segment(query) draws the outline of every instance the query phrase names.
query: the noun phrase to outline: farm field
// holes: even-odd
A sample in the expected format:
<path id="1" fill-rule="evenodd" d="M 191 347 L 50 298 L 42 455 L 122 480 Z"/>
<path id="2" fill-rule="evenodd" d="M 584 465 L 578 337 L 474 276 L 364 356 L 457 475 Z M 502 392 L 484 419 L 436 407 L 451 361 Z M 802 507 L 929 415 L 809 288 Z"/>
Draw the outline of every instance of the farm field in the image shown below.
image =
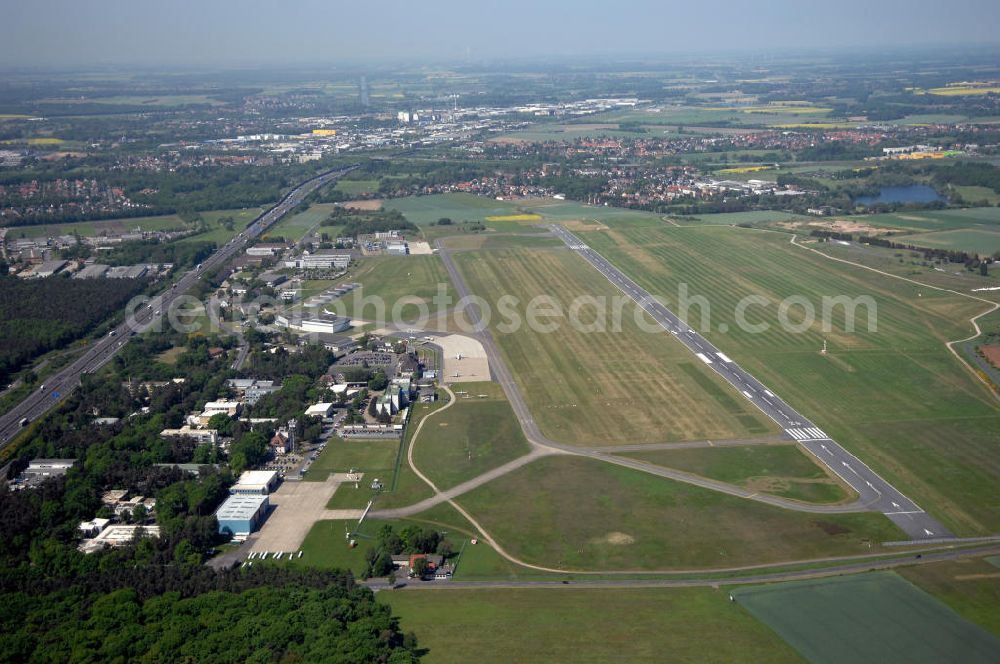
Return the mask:
<path id="1" fill-rule="evenodd" d="M 506 551 L 525 562 L 566 570 L 673 570 L 721 568 L 832 556 L 879 552 L 879 542 L 899 539 L 902 534 L 884 515 L 869 513 L 816 515 L 774 507 L 588 458 L 559 456 L 542 458 L 457 498 L 456 502 L 469 511 Z"/>
<path id="2" fill-rule="evenodd" d="M 801 658 L 776 635 L 742 609 L 731 605 L 724 592 L 716 589 L 538 589 L 448 590 L 442 598 L 439 593 L 408 591 L 378 593 L 378 600 L 390 604 L 404 631 L 415 631 L 419 646 L 428 648 L 427 663 L 468 662 L 473 652 L 476 662 L 549 661 L 556 662 L 663 661 L 667 652 L 671 661 L 728 662 L 740 661 L 801 662 Z M 705 647 L 705 634 L 725 634 L 725 638 L 714 640 L 710 649 Z M 627 620 L 606 620 L 611 616 L 627 616 Z M 595 629 L 595 620 L 601 620 L 601 629 Z"/>
<path id="3" fill-rule="evenodd" d="M 555 324 L 559 328 L 548 333 L 524 323 L 514 332 L 501 332 L 499 313 L 491 324 L 497 342 L 520 385 L 542 431 L 553 439 L 573 445 L 609 445 L 629 443 L 738 437 L 775 432 L 774 426 L 736 395 L 665 332 L 644 332 L 635 319 L 645 315 L 630 301 L 622 305 L 621 332 L 614 329 L 611 303 L 604 321 L 605 331 L 572 325 L 569 318 L 544 319 L 545 324 Z M 516 309 L 523 321 L 528 301 L 537 296 L 549 295 L 565 313 L 577 296 L 607 297 L 609 304 L 619 292 L 573 253 L 564 250 L 520 249 L 457 253 L 454 257 L 472 292 L 484 298 L 495 312 L 498 299 L 507 293 L 519 299 Z M 589 306 L 576 316 L 581 324 L 593 324 L 595 307 Z"/>
<path id="4" fill-rule="evenodd" d="M 680 470 L 755 490 L 801 501 L 819 503 L 835 503 L 856 497 L 856 494 L 830 475 L 797 445 L 759 445 L 740 447 L 725 447 L 628 452 L 621 455 Z"/>
<path id="5" fill-rule="evenodd" d="M 970 560 L 948 561 L 902 568 L 897 573 L 944 603 L 964 618 L 978 625 L 1000 638 L 1000 576 L 999 563 L 991 564 L 990 559 L 972 559 Z"/>
<path id="6" fill-rule="evenodd" d="M 895 574 L 886 572 L 736 589 L 732 592 L 738 603 L 774 630 L 809 661 L 816 664 L 851 661 L 903 662 L 907 663 L 953 661 L 969 663 L 994 661 L 1000 649 L 1000 639 L 964 619 L 944 605 Z"/>
<path id="7" fill-rule="evenodd" d="M 378 180 L 350 180 L 341 178 L 335 184 L 334 189 L 341 191 L 348 195 L 353 196 L 365 193 L 375 193 L 378 189 Z"/>
<path id="8" fill-rule="evenodd" d="M 1000 476 L 1000 457 L 992 452 L 1000 425 L 1000 409 L 985 388 L 945 349 L 945 341 L 967 337 L 973 332 L 967 318 L 986 309 L 986 304 L 823 259 L 789 243 L 787 235 L 707 226 L 678 232 L 664 229 L 631 229 L 587 235 L 588 243 L 654 294 L 672 299 L 680 283 L 710 300 L 708 327 L 693 306 L 691 320 L 715 344 L 827 432 L 960 534 L 989 534 L 1000 530 L 1000 498 L 994 489 Z M 821 329 L 822 296 L 870 296 L 876 305 L 877 327 L 869 332 L 867 310 L 859 306 L 853 334 L 846 331 L 843 306 L 831 311 L 829 332 Z M 792 295 L 804 297 L 817 310 L 817 319 L 799 334 L 781 326 L 777 316 L 778 303 Z M 740 300 L 750 294 L 767 298 L 768 306 L 751 306 L 746 312 L 746 326 L 737 325 L 734 312 Z M 795 306 L 789 321 L 800 324 L 804 313 Z M 767 324 L 767 333 L 754 333 L 754 324 Z M 830 353 L 818 353 L 826 339 Z M 721 324 L 729 325 L 726 333 L 718 331 Z"/>
<path id="9" fill-rule="evenodd" d="M 691 225 L 726 225 L 755 224 L 802 219 L 799 215 L 778 211 L 748 211 L 742 212 L 703 214 L 689 216 L 683 215 L 668 217 L 682 226 Z"/>
<path id="10" fill-rule="evenodd" d="M 872 225 L 918 232 L 952 230 L 982 226 L 990 227 L 994 230 L 1000 226 L 1000 208 L 963 208 L 955 209 L 924 211 L 910 211 L 863 216 L 858 218 Z"/>
<path id="11" fill-rule="evenodd" d="M 414 461 L 417 467 L 441 489 L 449 488 L 530 452 L 530 447 L 511 408 L 498 383 L 459 384 L 452 386 L 455 391 L 467 391 L 468 395 L 458 395 L 455 405 L 431 420 L 425 425 L 414 450 Z"/>
<path id="12" fill-rule="evenodd" d="M 1000 225 L 990 229 L 986 229 L 979 227 L 939 231 L 894 237 L 894 241 L 922 247 L 956 250 L 988 256 L 1000 250 Z"/>

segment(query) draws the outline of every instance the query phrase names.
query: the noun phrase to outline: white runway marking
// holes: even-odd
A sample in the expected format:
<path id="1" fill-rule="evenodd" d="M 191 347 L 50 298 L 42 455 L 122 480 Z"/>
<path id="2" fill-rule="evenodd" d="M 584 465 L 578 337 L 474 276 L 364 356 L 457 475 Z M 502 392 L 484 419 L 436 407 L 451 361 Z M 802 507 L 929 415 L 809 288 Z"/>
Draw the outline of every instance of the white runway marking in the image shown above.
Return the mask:
<path id="1" fill-rule="evenodd" d="M 716 352 L 716 354 L 723 362 L 730 363 L 732 362 L 732 360 L 722 352 Z"/>
<path id="2" fill-rule="evenodd" d="M 707 364 L 712 364 L 712 362 L 705 354 L 701 353 L 697 353 L 696 355 L 704 362 Z"/>

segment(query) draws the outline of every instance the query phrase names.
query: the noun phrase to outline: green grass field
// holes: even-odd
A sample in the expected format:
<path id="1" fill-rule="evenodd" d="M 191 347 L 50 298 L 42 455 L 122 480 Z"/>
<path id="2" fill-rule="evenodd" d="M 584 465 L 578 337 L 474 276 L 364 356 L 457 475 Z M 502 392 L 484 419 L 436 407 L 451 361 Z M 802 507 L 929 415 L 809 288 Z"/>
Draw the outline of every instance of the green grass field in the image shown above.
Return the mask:
<path id="1" fill-rule="evenodd" d="M 479 221 L 484 222 L 487 216 L 515 214 L 518 206 L 512 203 L 469 194 L 455 193 L 393 199 L 385 201 L 384 208 L 398 210 L 411 222 L 418 225 L 435 224 L 440 218 L 451 218 L 456 224 L 462 221 Z"/>
<path id="2" fill-rule="evenodd" d="M 322 220 L 328 217 L 335 206 L 331 204 L 312 204 L 306 211 L 288 215 L 275 224 L 263 237 L 264 242 L 273 237 L 281 237 L 296 242 L 300 241 L 310 229 L 316 227 L 317 232 L 330 232 L 328 228 L 319 228 L 318 226 Z"/>
<path id="3" fill-rule="evenodd" d="M 577 457 L 545 457 L 457 498 L 457 503 L 469 511 L 509 553 L 529 563 L 570 570 L 677 570 L 727 567 L 876 552 L 881 541 L 899 539 L 902 533 L 881 514 L 816 515 L 777 508 L 595 460 Z"/>
<path id="4" fill-rule="evenodd" d="M 355 180 L 339 179 L 334 188 L 339 191 L 341 191 L 350 196 L 355 196 L 364 193 L 372 193 L 378 190 L 378 180 Z"/>
<path id="5" fill-rule="evenodd" d="M 910 244 L 915 246 L 955 250 L 978 254 L 982 256 L 989 256 L 1000 250 L 1000 225 L 992 228 L 983 228 L 979 227 L 939 231 L 909 235 L 895 236 L 893 240 L 901 243 Z"/>
<path id="6" fill-rule="evenodd" d="M 1000 208 L 990 207 L 922 211 L 909 211 L 865 216 L 856 218 L 872 225 L 904 230 L 923 231 L 954 230 L 981 226 L 992 227 L 1000 226 Z"/>
<path id="7" fill-rule="evenodd" d="M 312 464 L 303 477 L 307 481 L 325 481 L 331 472 L 345 473 L 353 469 L 364 473 L 364 479 L 357 490 L 353 485 L 345 484 L 338 488 L 328 505 L 331 509 L 348 508 L 363 508 L 373 496 L 369 486 L 371 479 L 378 478 L 386 485 L 391 485 L 395 471 L 400 445 L 399 440 L 346 440 L 335 437 L 331 437 L 325 449 Z"/>
<path id="8" fill-rule="evenodd" d="M 631 301 L 623 303 L 620 332 L 615 330 L 611 315 L 617 291 L 600 274 L 570 252 L 562 250 L 521 250 L 458 252 L 454 257 L 472 292 L 485 298 L 495 313 L 499 298 L 507 293 L 519 298 L 518 314 L 525 317 L 529 300 L 540 295 L 552 295 L 565 313 L 576 296 L 607 297 L 608 316 L 604 317 L 605 331 L 573 325 L 569 316 L 555 320 L 559 329 L 548 333 L 525 323 L 514 332 L 501 332 L 499 312 L 491 324 L 496 340 L 521 387 L 543 432 L 557 441 L 578 445 L 608 445 L 628 443 L 739 437 L 774 432 L 774 426 L 725 385 L 665 331 L 645 332 L 636 321 L 636 307 Z M 594 306 L 579 311 L 578 320 L 585 325 L 594 321 Z"/>
<path id="9" fill-rule="evenodd" d="M 410 421 L 406 428 L 398 470 L 394 476 L 392 484 L 387 485 L 377 500 L 377 508 L 401 507 L 410 505 L 433 495 L 432 491 L 423 480 L 418 477 L 409 466 L 406 457 L 406 452 L 411 444 L 414 433 L 422 419 L 436 412 L 447 403 L 447 396 L 443 392 L 438 401 L 429 404 L 419 403 L 411 405 L 411 412 Z M 426 425 L 431 426 L 434 418 Z"/>
<path id="10" fill-rule="evenodd" d="M 431 420 L 424 427 L 414 451 L 414 460 L 417 467 L 441 489 L 449 488 L 529 452 L 530 447 L 521 430 L 517 420 L 499 385 L 490 382 L 453 385 L 454 390 L 468 391 L 469 395 L 459 395 L 455 405 Z"/>
<path id="11" fill-rule="evenodd" d="M 361 287 L 329 303 L 326 308 L 338 314 L 367 320 L 392 322 L 395 317 L 393 311 L 395 307 L 400 322 L 419 319 L 421 303 L 426 306 L 432 326 L 437 324 L 439 308 L 432 300 L 441 292 L 447 297 L 454 297 L 452 287 L 446 271 L 439 257 L 435 255 L 412 255 L 408 256 L 375 256 L 363 258 L 342 281 L 360 283 Z M 441 314 L 453 305 L 440 306 Z"/>
<path id="12" fill-rule="evenodd" d="M 856 494 L 830 475 L 804 451 L 796 445 L 757 445 L 742 447 L 722 447 L 628 452 L 621 455 L 681 470 L 755 490 L 797 500 L 818 503 L 834 503 L 856 497 Z"/>
<path id="13" fill-rule="evenodd" d="M 967 318 L 986 309 L 984 304 L 831 261 L 789 244 L 788 235 L 708 226 L 675 231 L 664 229 L 626 229 L 586 235 L 589 243 L 654 294 L 675 303 L 680 283 L 709 299 L 710 315 L 704 334 L 721 349 L 859 457 L 961 534 L 989 534 L 1000 531 L 1000 496 L 995 489 L 1000 478 L 1000 456 L 992 453 L 1000 423 L 1000 411 L 993 396 L 945 349 L 944 341 L 966 337 L 973 332 Z M 869 332 L 867 309 L 859 307 L 854 333 L 845 331 L 843 306 L 833 309 L 828 332 L 822 329 L 822 296 L 871 296 L 877 306 L 877 329 Z M 805 332 L 797 333 L 780 325 L 777 304 L 793 294 L 812 302 L 818 317 Z M 737 303 L 750 294 L 767 298 L 768 306 L 750 306 L 745 321 L 770 326 L 764 334 L 736 324 Z M 701 311 L 692 306 L 689 321 L 702 330 Z M 794 307 L 789 315 L 791 323 L 802 322 L 802 308 Z M 825 338 L 830 346 L 828 355 L 819 353 Z"/>
<path id="14" fill-rule="evenodd" d="M 742 212 L 707 214 L 688 216 L 671 216 L 670 218 L 682 226 L 691 225 L 725 225 L 756 224 L 780 221 L 788 221 L 802 218 L 798 215 L 779 211 L 750 211 Z"/>
<path id="15" fill-rule="evenodd" d="M 402 630 L 415 632 L 420 646 L 428 649 L 427 663 L 472 662 L 653 662 L 800 662 L 799 656 L 776 635 L 742 609 L 727 601 L 725 592 L 713 589 L 567 589 L 532 589 L 451 590 L 440 592 L 400 591 L 379 593 L 378 600 L 388 603 L 400 618 Z M 725 635 L 706 646 L 706 635 Z"/>
<path id="16" fill-rule="evenodd" d="M 862 575 L 734 589 L 732 593 L 740 604 L 784 638 L 809 661 L 815 664 L 856 661 L 916 664 L 920 662 L 935 663 L 944 661 L 979 662 L 995 662 L 1000 650 L 1000 640 L 977 626 L 967 621 L 929 595 L 892 573 L 872 573 Z"/>
<path id="17" fill-rule="evenodd" d="M 316 522 L 310 530 L 301 546 L 304 556 L 289 561 L 293 564 L 312 567 L 350 569 L 358 578 L 365 571 L 365 551 L 374 545 L 377 531 L 387 523 L 398 531 L 410 524 L 433 528 L 441 533 L 459 549 L 468 537 L 465 520 L 449 504 L 440 505 L 414 518 L 402 520 L 384 520 L 366 519 L 359 528 L 356 520 L 347 521 L 325 520 Z M 348 531 L 358 544 L 352 549 L 346 536 Z"/>
<path id="18" fill-rule="evenodd" d="M 9 228 L 7 236 L 8 240 L 16 238 L 37 238 L 52 237 L 68 234 L 78 234 L 83 237 L 94 237 L 102 235 L 113 235 L 140 229 L 144 231 L 184 230 L 190 227 L 176 215 L 161 215 L 157 216 L 75 222 L 13 227 Z"/>
<path id="19" fill-rule="evenodd" d="M 1000 557 L 993 558 L 938 562 L 902 568 L 897 573 L 943 602 L 964 618 L 981 626 L 1000 638 L 1000 569 Z"/>

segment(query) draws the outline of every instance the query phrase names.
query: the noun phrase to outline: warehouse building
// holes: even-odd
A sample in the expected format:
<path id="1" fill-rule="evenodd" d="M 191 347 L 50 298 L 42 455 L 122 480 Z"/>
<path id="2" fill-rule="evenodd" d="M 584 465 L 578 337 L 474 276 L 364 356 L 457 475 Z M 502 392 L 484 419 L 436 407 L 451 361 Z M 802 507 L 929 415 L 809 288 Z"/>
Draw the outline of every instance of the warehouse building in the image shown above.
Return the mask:
<path id="1" fill-rule="evenodd" d="M 246 471 L 242 473 L 237 483 L 230 488 L 230 493 L 234 495 L 266 495 L 270 493 L 277 487 L 279 479 L 277 471 L 258 471 Z"/>
<path id="2" fill-rule="evenodd" d="M 244 537 L 255 531 L 263 520 L 270 504 L 266 495 L 247 495 L 237 494 L 229 497 L 219 508 L 215 514 L 218 524 L 218 530 L 220 534 L 227 534 L 237 538 Z"/>

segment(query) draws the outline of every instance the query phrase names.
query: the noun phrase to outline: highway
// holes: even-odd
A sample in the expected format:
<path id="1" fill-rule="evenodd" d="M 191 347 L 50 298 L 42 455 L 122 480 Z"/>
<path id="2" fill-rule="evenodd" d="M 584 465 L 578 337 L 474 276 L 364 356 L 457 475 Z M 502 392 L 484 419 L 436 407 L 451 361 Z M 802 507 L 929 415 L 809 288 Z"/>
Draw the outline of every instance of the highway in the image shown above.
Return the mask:
<path id="1" fill-rule="evenodd" d="M 151 299 L 148 306 L 140 307 L 131 319 L 127 319 L 102 338 L 94 342 L 85 353 L 69 366 L 46 378 L 40 387 L 0 417 L 0 449 L 6 446 L 22 428 L 20 422 L 25 418 L 32 422 L 53 407 L 80 385 L 81 374 L 95 372 L 110 361 L 131 335 L 142 332 L 154 326 L 175 300 L 188 292 L 206 272 L 211 272 L 220 267 L 242 251 L 248 242 L 262 233 L 301 203 L 314 190 L 357 168 L 353 166 L 326 172 L 300 184 L 286 194 L 281 201 L 258 217 L 241 233 L 215 252 L 200 265 L 184 274 L 170 289 Z"/>
<path id="2" fill-rule="evenodd" d="M 778 424 L 789 437 L 797 442 L 858 493 L 862 504 L 869 510 L 882 512 L 914 540 L 937 539 L 954 536 L 950 531 L 871 469 L 866 464 L 837 443 L 827 434 L 766 387 L 674 314 L 602 256 L 560 225 L 549 225 L 549 230 L 598 270 L 616 287 L 634 301 L 662 327 L 684 345 L 702 362 L 727 382 L 741 395 Z"/>

